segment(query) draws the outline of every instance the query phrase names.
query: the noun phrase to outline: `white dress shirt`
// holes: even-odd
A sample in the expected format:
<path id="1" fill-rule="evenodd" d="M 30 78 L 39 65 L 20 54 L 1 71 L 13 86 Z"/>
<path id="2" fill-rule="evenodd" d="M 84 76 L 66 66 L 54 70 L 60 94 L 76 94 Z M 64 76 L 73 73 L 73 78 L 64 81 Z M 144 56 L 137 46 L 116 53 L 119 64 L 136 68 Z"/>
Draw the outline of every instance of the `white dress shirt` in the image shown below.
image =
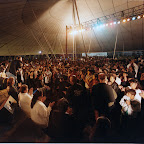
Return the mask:
<path id="1" fill-rule="evenodd" d="M 47 127 L 48 126 L 49 118 L 51 110 L 51 107 L 50 106 L 46 107 L 44 103 L 38 100 L 37 101 L 34 106 L 31 110 L 31 119 L 36 123 L 45 127 Z"/>
<path id="2" fill-rule="evenodd" d="M 126 101 L 128 101 L 126 100 L 130 101 L 130 97 L 129 97 L 125 95 L 126 96 L 122 96 L 124 97 L 120 100 L 120 104 L 122 107 L 122 112 L 123 114 L 126 113 L 129 115 L 132 115 L 133 111 L 131 105 L 127 105 Z"/>
<path id="3" fill-rule="evenodd" d="M 19 105 L 24 112 L 30 117 L 31 115 L 31 101 L 33 96 L 31 96 L 27 93 L 19 93 L 18 97 L 19 101 Z"/>

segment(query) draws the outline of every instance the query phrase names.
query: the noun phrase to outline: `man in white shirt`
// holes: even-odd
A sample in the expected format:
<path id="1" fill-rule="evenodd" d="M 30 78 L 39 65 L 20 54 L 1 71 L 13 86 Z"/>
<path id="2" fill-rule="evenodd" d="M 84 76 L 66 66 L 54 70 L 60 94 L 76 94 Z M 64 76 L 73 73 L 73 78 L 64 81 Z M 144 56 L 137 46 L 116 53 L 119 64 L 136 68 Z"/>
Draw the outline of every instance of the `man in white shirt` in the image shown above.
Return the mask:
<path id="1" fill-rule="evenodd" d="M 44 75 L 45 82 L 46 86 L 49 82 L 50 83 L 52 75 L 52 72 L 48 69 L 47 69 Z"/>
<path id="2" fill-rule="evenodd" d="M 28 86 L 24 84 L 24 85 L 21 86 L 19 95 L 18 96 L 19 101 L 19 105 L 23 111 L 27 114 L 28 117 L 31 117 L 31 101 L 33 97 L 33 90 L 31 87 L 30 92 L 29 94 L 28 91 Z"/>

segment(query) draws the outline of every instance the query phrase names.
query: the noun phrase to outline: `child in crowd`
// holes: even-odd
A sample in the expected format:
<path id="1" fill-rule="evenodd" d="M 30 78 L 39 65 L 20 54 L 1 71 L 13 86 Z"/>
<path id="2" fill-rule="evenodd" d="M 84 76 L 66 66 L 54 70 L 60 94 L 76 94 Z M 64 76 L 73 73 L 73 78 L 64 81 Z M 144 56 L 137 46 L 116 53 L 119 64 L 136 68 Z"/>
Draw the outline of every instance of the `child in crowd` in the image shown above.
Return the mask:
<path id="1" fill-rule="evenodd" d="M 136 94 L 135 90 L 131 89 L 127 89 L 129 90 L 126 90 L 126 95 L 124 96 L 123 97 L 120 102 L 120 104 L 122 107 L 122 114 L 125 115 L 131 115 L 131 116 L 137 111 L 139 111 L 140 107 L 140 103 L 138 102 L 134 102 L 137 100 L 134 100 Z"/>
<path id="2" fill-rule="evenodd" d="M 131 133 L 133 128 L 136 129 L 137 129 L 139 124 L 138 119 L 138 111 L 139 113 L 141 109 L 140 102 L 137 100 L 135 98 L 136 93 L 135 90 L 131 89 L 127 89 L 129 90 L 126 90 L 126 95 L 124 96 L 123 97 L 120 102 L 120 104 L 122 107 L 121 123 L 121 127 L 125 129 L 125 133 L 129 133 L 131 136 L 130 132 Z"/>

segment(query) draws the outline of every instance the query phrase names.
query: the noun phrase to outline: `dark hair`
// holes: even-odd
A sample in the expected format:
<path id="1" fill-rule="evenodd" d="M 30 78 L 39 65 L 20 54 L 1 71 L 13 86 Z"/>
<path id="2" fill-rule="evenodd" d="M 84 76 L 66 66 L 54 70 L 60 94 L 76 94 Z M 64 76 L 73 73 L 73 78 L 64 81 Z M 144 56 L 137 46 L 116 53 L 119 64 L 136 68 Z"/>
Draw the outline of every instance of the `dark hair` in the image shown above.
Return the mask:
<path id="1" fill-rule="evenodd" d="M 136 79 L 133 79 L 129 80 L 129 83 L 138 83 L 138 80 Z"/>
<path id="2" fill-rule="evenodd" d="M 39 97 L 43 95 L 43 92 L 39 90 L 37 90 L 34 95 L 31 103 L 31 108 L 33 108 Z"/>
<path id="3" fill-rule="evenodd" d="M 12 82 L 15 80 L 13 79 L 15 78 L 11 77 L 7 80 L 7 86 L 12 86 Z"/>
<path id="4" fill-rule="evenodd" d="M 24 91 L 29 87 L 25 84 L 23 84 L 20 88 L 20 92 L 23 93 L 24 93 Z"/>
<path id="5" fill-rule="evenodd" d="M 103 80 L 107 77 L 106 76 L 104 73 L 99 73 L 98 75 L 98 79 Z"/>
<path id="6" fill-rule="evenodd" d="M 111 128 L 111 124 L 110 120 L 106 117 L 105 116 L 101 116 L 100 118 L 99 116 L 96 122 L 96 128 L 102 129 L 106 129 Z"/>
<path id="7" fill-rule="evenodd" d="M 110 77 L 113 77 L 116 81 L 116 76 L 112 73 L 110 73 Z"/>
<path id="8" fill-rule="evenodd" d="M 72 76 L 72 81 L 74 84 L 77 83 L 77 79 L 76 75 L 72 75 L 71 78 Z"/>
<path id="9" fill-rule="evenodd" d="M 57 105 L 59 111 L 62 112 L 66 112 L 69 105 L 68 100 L 66 98 L 62 98 L 58 100 Z"/>
<path id="10" fill-rule="evenodd" d="M 126 92 L 126 93 L 130 93 L 130 94 L 135 96 L 136 94 L 135 90 L 131 89 L 127 89 Z"/>

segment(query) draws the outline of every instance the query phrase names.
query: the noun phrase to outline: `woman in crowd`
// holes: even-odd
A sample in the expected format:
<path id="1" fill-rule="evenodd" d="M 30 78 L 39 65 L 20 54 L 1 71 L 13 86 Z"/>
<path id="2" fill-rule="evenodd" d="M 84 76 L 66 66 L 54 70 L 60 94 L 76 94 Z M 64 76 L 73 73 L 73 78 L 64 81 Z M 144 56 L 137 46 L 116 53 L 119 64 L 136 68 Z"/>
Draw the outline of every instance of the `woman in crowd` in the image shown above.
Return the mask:
<path id="1" fill-rule="evenodd" d="M 34 95 L 31 103 L 31 119 L 37 124 L 43 127 L 47 127 L 48 125 L 50 113 L 52 109 L 52 106 L 53 108 L 55 102 L 49 103 L 49 105 L 47 108 L 43 102 L 44 98 L 43 96 L 43 92 L 39 90 L 37 90 Z"/>

